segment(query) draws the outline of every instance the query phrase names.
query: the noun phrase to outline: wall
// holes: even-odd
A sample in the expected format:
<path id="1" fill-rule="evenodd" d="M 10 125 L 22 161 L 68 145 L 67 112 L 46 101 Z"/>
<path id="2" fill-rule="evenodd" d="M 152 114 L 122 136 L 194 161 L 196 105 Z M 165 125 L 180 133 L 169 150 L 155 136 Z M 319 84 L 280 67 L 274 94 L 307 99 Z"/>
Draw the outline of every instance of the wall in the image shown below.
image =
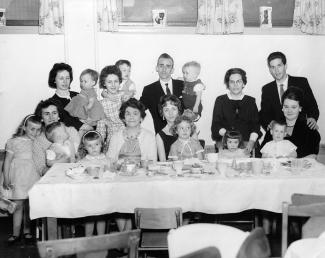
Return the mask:
<path id="1" fill-rule="evenodd" d="M 204 111 L 198 125 L 200 132 L 200 138 L 204 138 L 211 145 L 210 129 L 214 102 L 217 96 L 226 92 L 223 80 L 226 70 L 232 67 L 240 67 L 247 71 L 248 83 L 244 92 L 256 98 L 258 106 L 260 105 L 261 86 L 272 80 L 266 65 L 266 56 L 273 51 L 282 51 L 287 55 L 288 63 L 288 74 L 308 77 L 309 81 L 319 105 L 321 115 L 319 121 L 321 135 L 325 136 L 325 120 L 324 116 L 325 104 L 321 100 L 321 96 L 325 96 L 325 53 L 323 49 L 325 42 L 325 36 L 293 35 L 231 35 L 225 36 L 217 35 L 137 33 L 96 33 L 95 18 L 92 3 L 81 6 L 72 0 L 65 9 L 66 15 L 66 30 L 70 33 L 65 36 L 35 35 L 0 35 L 0 119 L 1 123 L 0 148 L 4 148 L 6 140 L 13 132 L 23 116 L 33 111 L 38 101 L 52 95 L 54 91 L 47 87 L 47 81 L 48 73 L 54 62 L 60 62 L 65 60 L 73 66 L 75 79 L 72 84 L 73 90 L 79 90 L 78 77 L 82 69 L 89 67 L 96 67 L 99 71 L 106 65 L 113 64 L 117 59 L 124 58 L 129 59 L 132 64 L 132 78 L 137 84 L 138 97 L 141 93 L 143 86 L 150 83 L 158 78 L 155 69 L 157 58 L 161 53 L 166 52 L 173 56 L 175 60 L 174 78 L 181 76 L 181 68 L 184 61 L 197 60 L 202 64 L 201 78 L 207 87 L 203 96 Z M 148 118 L 144 125 L 151 125 Z"/>

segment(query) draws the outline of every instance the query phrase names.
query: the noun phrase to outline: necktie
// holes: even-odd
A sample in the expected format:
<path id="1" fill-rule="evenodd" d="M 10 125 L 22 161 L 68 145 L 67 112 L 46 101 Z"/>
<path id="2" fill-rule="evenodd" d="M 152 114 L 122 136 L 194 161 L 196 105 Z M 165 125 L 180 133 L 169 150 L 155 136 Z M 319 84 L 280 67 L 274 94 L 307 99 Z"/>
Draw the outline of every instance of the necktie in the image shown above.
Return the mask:
<path id="1" fill-rule="evenodd" d="M 280 89 L 280 101 L 282 101 L 282 97 L 284 93 L 284 85 L 282 84 L 279 85 Z"/>
<path id="2" fill-rule="evenodd" d="M 166 85 L 166 91 L 167 95 L 171 95 L 171 92 L 168 86 L 168 83 L 164 84 Z"/>

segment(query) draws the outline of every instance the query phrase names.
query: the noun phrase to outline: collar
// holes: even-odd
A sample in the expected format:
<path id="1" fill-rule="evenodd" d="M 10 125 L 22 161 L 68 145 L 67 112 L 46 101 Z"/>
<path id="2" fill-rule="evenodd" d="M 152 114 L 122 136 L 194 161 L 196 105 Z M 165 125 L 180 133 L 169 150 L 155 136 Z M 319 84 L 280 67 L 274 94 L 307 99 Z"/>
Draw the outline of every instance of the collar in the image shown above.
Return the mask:
<path id="1" fill-rule="evenodd" d="M 159 80 L 161 85 L 163 88 L 164 90 L 166 87 L 166 83 L 168 83 L 168 87 L 169 87 L 171 91 L 172 89 L 172 79 L 170 79 L 170 80 L 166 82 L 166 81 Z"/>
<path id="2" fill-rule="evenodd" d="M 285 80 L 281 83 L 280 83 L 276 81 L 276 82 L 278 89 L 281 84 L 282 84 L 284 88 L 284 90 L 286 90 L 288 86 L 288 80 L 289 76 L 287 74 Z"/>
<path id="3" fill-rule="evenodd" d="M 244 98 L 245 94 L 242 93 L 241 95 L 235 97 L 230 94 L 230 92 L 228 92 L 227 95 L 230 100 L 242 100 Z"/>
<path id="4" fill-rule="evenodd" d="M 55 95 L 57 95 L 61 98 L 71 99 L 70 94 L 70 92 L 69 91 L 65 91 L 59 90 L 57 89 L 55 93 L 57 94 Z"/>

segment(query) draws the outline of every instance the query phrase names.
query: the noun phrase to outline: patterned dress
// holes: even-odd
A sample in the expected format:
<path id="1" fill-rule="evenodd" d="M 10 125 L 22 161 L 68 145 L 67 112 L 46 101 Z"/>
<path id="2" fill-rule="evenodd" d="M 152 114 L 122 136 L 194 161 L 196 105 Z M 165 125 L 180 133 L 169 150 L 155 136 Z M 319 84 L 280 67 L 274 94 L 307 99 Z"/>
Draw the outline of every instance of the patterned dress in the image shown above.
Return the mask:
<path id="1" fill-rule="evenodd" d="M 10 163 L 9 176 L 10 184 L 13 185 L 13 194 L 12 199 L 16 200 L 21 199 L 27 199 L 29 189 L 39 180 L 40 176 L 37 172 L 36 168 L 33 161 L 32 154 L 32 145 L 33 141 L 31 139 L 24 137 L 17 137 L 8 140 L 6 147 L 6 151 L 14 155 L 11 164 Z"/>
<path id="2" fill-rule="evenodd" d="M 101 100 L 101 103 L 104 109 L 104 112 L 106 116 L 106 118 L 99 121 L 98 121 L 96 130 L 100 133 L 103 139 L 105 140 L 106 146 L 108 146 L 110 140 L 113 134 L 113 133 L 117 132 L 123 128 L 124 128 L 124 123 L 120 120 L 119 116 L 119 112 L 122 102 L 122 97 L 123 93 L 118 93 L 113 95 L 111 94 L 107 97 Z"/>

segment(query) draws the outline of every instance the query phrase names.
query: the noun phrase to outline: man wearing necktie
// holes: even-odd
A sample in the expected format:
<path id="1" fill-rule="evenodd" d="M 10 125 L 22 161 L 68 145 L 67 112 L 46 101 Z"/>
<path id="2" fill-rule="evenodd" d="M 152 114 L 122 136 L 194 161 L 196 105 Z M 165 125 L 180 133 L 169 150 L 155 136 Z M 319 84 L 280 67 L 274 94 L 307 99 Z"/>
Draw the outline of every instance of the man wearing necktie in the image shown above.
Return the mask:
<path id="1" fill-rule="evenodd" d="M 308 82 L 307 78 L 303 77 L 297 77 L 291 76 L 286 73 L 287 67 L 287 61 L 285 55 L 280 52 L 274 52 L 269 55 L 267 60 L 270 73 L 275 80 L 267 84 L 262 87 L 261 108 L 259 113 L 260 117 L 260 122 L 264 130 L 268 130 L 271 122 L 274 120 L 280 120 L 285 119 L 282 110 L 282 103 L 281 98 L 284 92 L 290 87 L 297 87 L 302 91 L 304 98 L 302 105 L 302 115 L 306 117 L 308 126 L 312 129 L 318 129 L 317 122 L 319 115 L 319 111 L 317 103 Z"/>
<path id="2" fill-rule="evenodd" d="M 174 62 L 172 57 L 166 53 L 164 53 L 159 56 L 156 67 L 156 70 L 159 76 L 159 80 L 148 85 L 144 87 L 140 100 L 150 112 L 152 116 L 156 133 L 163 129 L 166 125 L 166 121 L 160 116 L 159 111 L 159 106 L 160 98 L 165 95 L 169 95 L 173 94 L 179 98 L 181 97 L 183 88 L 183 81 L 177 80 L 172 79 L 171 76 L 174 71 Z"/>

